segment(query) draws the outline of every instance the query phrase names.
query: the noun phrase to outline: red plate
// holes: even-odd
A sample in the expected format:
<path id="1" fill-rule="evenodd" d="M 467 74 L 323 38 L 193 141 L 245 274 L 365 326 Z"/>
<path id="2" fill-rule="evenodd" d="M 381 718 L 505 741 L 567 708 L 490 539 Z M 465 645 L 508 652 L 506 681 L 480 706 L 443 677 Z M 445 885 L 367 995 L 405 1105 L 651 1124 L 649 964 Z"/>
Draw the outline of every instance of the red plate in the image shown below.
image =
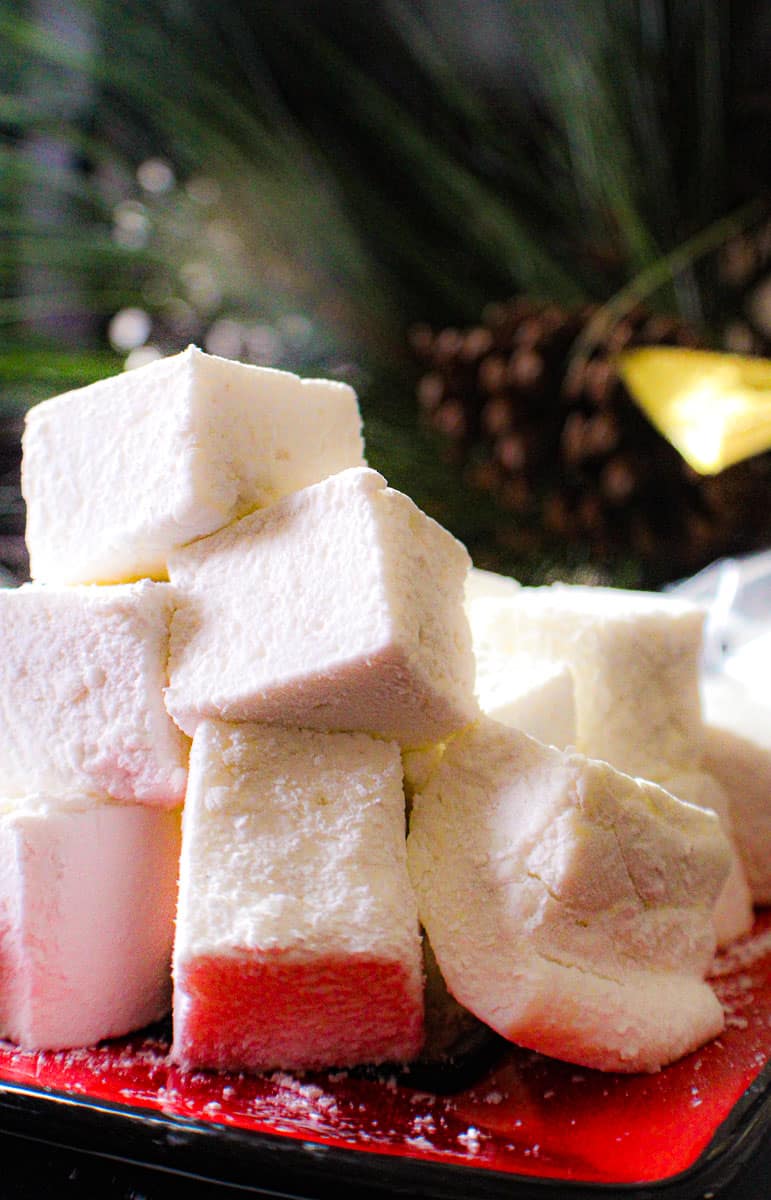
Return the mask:
<path id="1" fill-rule="evenodd" d="M 181 1072 L 168 1061 L 164 1030 L 68 1053 L 26 1054 L 0 1042 L 0 1129 L 233 1182 L 305 1190 L 310 1179 L 345 1179 L 395 1190 L 413 1188 L 428 1196 L 531 1196 L 565 1195 L 572 1183 L 632 1185 L 631 1194 L 692 1195 L 672 1185 L 703 1186 L 729 1178 L 771 1122 L 771 910 L 759 916 L 753 933 L 719 961 L 715 984 L 727 1014 L 726 1030 L 718 1040 L 654 1076 L 604 1075 L 498 1043 L 486 1055 L 432 1075 L 423 1069 L 396 1076 L 366 1072 L 336 1072 L 298 1077 L 282 1072 L 260 1077 Z M 595 1189 L 575 1186 L 578 1195 L 592 1195 Z"/>

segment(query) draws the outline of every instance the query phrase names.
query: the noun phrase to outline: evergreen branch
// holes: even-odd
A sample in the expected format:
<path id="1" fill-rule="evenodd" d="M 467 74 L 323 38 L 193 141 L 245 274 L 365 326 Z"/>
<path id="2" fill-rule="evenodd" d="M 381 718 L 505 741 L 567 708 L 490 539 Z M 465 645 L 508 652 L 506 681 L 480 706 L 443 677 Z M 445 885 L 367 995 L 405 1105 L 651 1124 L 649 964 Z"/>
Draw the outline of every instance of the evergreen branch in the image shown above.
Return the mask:
<path id="1" fill-rule="evenodd" d="M 69 384 L 73 387 L 96 381 L 121 370 L 123 363 L 120 357 L 110 352 L 82 351 L 65 352 L 53 347 L 15 347 L 6 351 L 0 344 L 0 380 L 3 384 L 49 382 L 53 381 L 57 387 Z"/>
<path id="2" fill-rule="evenodd" d="M 460 161 L 444 153 L 407 110 L 388 94 L 349 56 L 338 46 L 287 16 L 293 39 L 302 42 L 305 56 L 316 61 L 328 77 L 336 80 L 338 89 L 350 111 L 367 130 L 370 139 L 389 149 L 408 177 L 422 184 L 421 200 L 429 208 L 442 206 L 442 217 L 446 227 L 457 228 L 472 215 L 474 224 L 464 226 L 487 259 L 502 262 L 511 277 L 513 286 L 525 287 L 544 297 L 561 298 L 568 303 L 583 299 L 583 291 L 573 276 L 559 264 L 524 220 L 488 188 Z"/>
<path id="3" fill-rule="evenodd" d="M 766 206 L 765 200 L 753 200 L 733 213 L 714 222 L 640 272 L 605 304 L 598 309 L 575 344 L 571 356 L 571 370 L 580 370 L 596 348 L 607 336 L 613 327 L 639 304 L 653 295 L 661 288 L 676 281 L 679 274 L 726 243 L 729 239 L 755 223 L 764 213 Z"/>
<path id="4" fill-rule="evenodd" d="M 132 289 L 124 287 L 105 291 L 98 294 L 90 293 L 88 297 L 75 296 L 58 291 L 54 293 L 46 293 L 38 292 L 33 295 L 18 297 L 0 297 L 0 325 L 14 325 L 42 317 L 86 315 L 96 312 L 105 316 L 111 314 L 124 305 L 131 302 L 133 295 Z"/>

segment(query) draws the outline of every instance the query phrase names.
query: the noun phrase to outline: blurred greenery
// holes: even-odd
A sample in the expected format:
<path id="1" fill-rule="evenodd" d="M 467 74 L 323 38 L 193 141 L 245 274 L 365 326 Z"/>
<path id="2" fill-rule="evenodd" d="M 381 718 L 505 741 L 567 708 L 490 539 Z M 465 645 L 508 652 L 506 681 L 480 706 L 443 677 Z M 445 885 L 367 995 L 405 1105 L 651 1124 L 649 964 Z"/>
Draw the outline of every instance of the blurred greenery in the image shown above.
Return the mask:
<path id="1" fill-rule="evenodd" d="M 40 396 L 85 383 L 133 362 L 195 342 L 242 359 L 350 379 L 362 393 L 371 462 L 483 553 L 490 501 L 470 496 L 417 421 L 406 330 L 413 321 L 473 324 L 486 304 L 520 291 L 565 304 L 587 299 L 609 304 L 631 293 L 718 331 L 733 303 L 716 285 L 715 248 L 760 212 L 750 204 L 765 190 L 762 155 L 754 178 L 746 165 L 747 82 L 736 45 L 751 46 L 757 31 L 747 7 L 714 0 L 442 0 L 279 4 L 274 0 L 70 0 L 0 0 L 0 392 L 2 411 L 18 411 Z"/>

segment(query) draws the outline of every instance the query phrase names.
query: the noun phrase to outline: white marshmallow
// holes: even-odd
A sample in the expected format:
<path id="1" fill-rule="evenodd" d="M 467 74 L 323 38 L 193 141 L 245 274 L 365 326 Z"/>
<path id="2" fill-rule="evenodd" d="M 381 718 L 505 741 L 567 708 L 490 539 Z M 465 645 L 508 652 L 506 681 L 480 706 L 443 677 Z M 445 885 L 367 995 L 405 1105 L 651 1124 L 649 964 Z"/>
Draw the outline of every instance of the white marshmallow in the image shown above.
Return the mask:
<path id="1" fill-rule="evenodd" d="M 186 780 L 187 742 L 169 718 L 163 702 L 172 596 L 170 586 L 146 582 L 132 585 L 56 589 L 31 585 L 14 590 L 0 589 L 0 629 L 3 651 L 0 661 L 0 693 L 7 698 L 0 722 L 0 773 L 4 795 L 19 797 L 37 791 L 55 794 L 72 790 L 173 807 L 183 800 Z"/>
<path id="2" fill-rule="evenodd" d="M 476 692 L 482 712 L 506 726 L 518 729 L 542 742 L 565 748 L 576 742 L 576 722 L 573 675 L 567 664 L 521 655 L 504 656 L 479 646 L 476 653 Z"/>
<path id="3" fill-rule="evenodd" d="M 450 742 L 424 793 L 415 797 L 408 843 L 408 862 L 422 920 L 447 985 L 458 1001 L 504 1036 L 536 1050 L 604 1070 L 653 1070 L 700 1045 L 723 1028 L 721 1005 L 703 979 L 715 946 L 711 911 L 728 869 L 728 848 L 714 815 L 680 802 L 661 789 L 574 754 L 564 754 L 486 719 Z"/>
<path id="4" fill-rule="evenodd" d="M 758 904 L 771 904 L 771 709 L 760 703 L 741 685 L 730 679 L 707 678 L 702 682 L 707 725 L 705 763 L 727 794 L 733 815 L 733 835 L 743 862 L 754 901 Z"/>
<path id="5" fill-rule="evenodd" d="M 505 631 L 502 638 L 495 616 L 522 593 L 522 588 L 514 579 L 472 568 L 466 580 L 465 605 L 471 630 L 476 667 L 476 692 L 482 712 L 507 726 L 519 729 L 540 741 L 563 748 L 576 741 L 576 721 L 573 677 L 568 665 L 547 657 L 537 657 L 502 648 L 501 643 L 507 641 Z"/>
<path id="6" fill-rule="evenodd" d="M 364 730 L 413 745 L 436 740 L 473 720 L 478 711 L 473 695 L 473 654 L 461 596 L 469 556 L 454 538 L 372 470 L 356 469 L 340 473 L 174 553 L 169 560 L 170 574 L 179 598 L 172 624 L 170 678 L 166 704 L 180 727 L 192 734 L 202 718 L 284 724 L 331 730 Z"/>
<path id="7" fill-rule="evenodd" d="M 289 373 L 234 362 L 205 354 L 191 345 L 185 352 L 57 397 L 29 410 L 23 442 L 22 485 L 27 504 L 27 538 L 33 579 L 55 583 L 116 582 L 147 576 L 165 579 L 167 555 L 173 547 L 209 533 L 250 511 L 339 470 L 363 463 L 360 419 L 355 394 L 346 384 L 324 381 L 303 381 Z"/>
<path id="8" fill-rule="evenodd" d="M 684 601 L 658 594 L 576 586 L 555 585 L 541 588 L 521 588 L 504 601 L 492 599 L 477 601 L 474 611 L 474 634 L 502 654 L 526 653 L 566 663 L 574 670 L 577 747 L 581 752 L 608 762 L 621 771 L 652 779 L 664 762 L 670 771 L 697 769 L 701 754 L 703 735 L 699 694 L 699 670 L 704 612 Z"/>
<path id="9" fill-rule="evenodd" d="M 478 599 L 496 598 L 504 601 L 522 586 L 514 578 L 472 566 L 466 578 L 464 593 L 467 609 L 471 610 Z"/>
<path id="10" fill-rule="evenodd" d="M 419 1050 L 423 1033 L 422 956 L 415 900 L 406 869 L 404 798 L 398 746 L 358 734 L 327 734 L 311 731 L 205 722 L 197 730 L 191 756 L 190 784 L 185 808 L 178 919 L 174 956 L 174 1059 L 183 1065 L 237 1069 L 306 1068 L 412 1058 Z"/>
<path id="11" fill-rule="evenodd" d="M 508 656 L 514 680 L 518 663 L 526 661 L 527 652 L 551 656 L 555 670 L 569 663 L 575 683 L 575 728 L 572 738 L 541 737 L 535 720 L 521 726 L 529 734 L 562 746 L 574 743 L 583 754 L 609 762 L 615 768 L 659 784 L 682 799 L 717 811 L 729 841 L 733 836 L 728 802 L 714 781 L 701 768 L 705 739 L 699 693 L 703 614 L 700 609 L 670 596 L 610 589 L 558 585 L 535 589 L 521 588 L 505 597 L 478 598 L 468 607 L 477 661 L 478 691 L 482 710 L 500 720 L 507 710 L 499 699 L 506 682 L 489 682 L 493 669 Z M 721 947 L 747 932 L 752 924 L 751 897 L 738 851 L 733 843 L 731 870 L 715 910 L 716 934 Z"/>
<path id="12" fill-rule="evenodd" d="M 693 771 L 670 775 L 663 771 L 654 781 L 679 799 L 709 810 L 717 814 L 723 832 L 729 842 L 731 857 L 729 874 L 718 898 L 713 915 L 718 947 L 723 948 L 752 929 L 754 917 L 751 893 L 737 842 L 736 827 L 729 798 L 717 779 L 707 771 Z"/>
<path id="13" fill-rule="evenodd" d="M 409 806 L 415 794 L 424 790 L 430 778 L 439 765 L 445 750 L 445 743 L 437 743 L 429 746 L 403 750 L 402 757 L 405 795 Z"/>
<path id="14" fill-rule="evenodd" d="M 87 797 L 51 798 L 39 796 L 1 806 L 0 835 L 0 967 L 4 984 L 0 992 L 0 1034 L 28 1049 L 53 1049 L 89 1045 L 104 1038 L 122 1035 L 161 1018 L 169 1010 L 171 995 L 170 964 L 181 826 L 178 813 L 98 801 Z"/>

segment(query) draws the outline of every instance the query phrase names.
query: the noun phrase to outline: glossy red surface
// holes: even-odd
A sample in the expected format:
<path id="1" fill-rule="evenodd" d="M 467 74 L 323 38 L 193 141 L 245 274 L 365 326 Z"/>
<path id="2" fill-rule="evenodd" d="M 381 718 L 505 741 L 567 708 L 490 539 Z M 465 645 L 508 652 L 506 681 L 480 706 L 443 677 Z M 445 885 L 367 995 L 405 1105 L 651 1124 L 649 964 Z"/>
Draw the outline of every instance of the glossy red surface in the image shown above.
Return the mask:
<path id="1" fill-rule="evenodd" d="M 655 1076 L 603 1075 L 506 1046 L 493 1066 L 481 1069 L 474 1083 L 450 1094 L 434 1094 L 411 1084 L 410 1078 L 349 1072 L 318 1073 L 300 1078 L 280 1072 L 258 1077 L 183 1072 L 169 1062 L 167 1041 L 140 1035 L 84 1051 L 26 1054 L 0 1043 L 0 1080 L 157 1113 L 350 1149 L 541 1177 L 618 1183 L 662 1180 L 691 1166 L 771 1056 L 771 911 L 759 916 L 753 934 L 720 961 L 715 983 L 727 1013 L 726 1031 L 718 1040 Z"/>

